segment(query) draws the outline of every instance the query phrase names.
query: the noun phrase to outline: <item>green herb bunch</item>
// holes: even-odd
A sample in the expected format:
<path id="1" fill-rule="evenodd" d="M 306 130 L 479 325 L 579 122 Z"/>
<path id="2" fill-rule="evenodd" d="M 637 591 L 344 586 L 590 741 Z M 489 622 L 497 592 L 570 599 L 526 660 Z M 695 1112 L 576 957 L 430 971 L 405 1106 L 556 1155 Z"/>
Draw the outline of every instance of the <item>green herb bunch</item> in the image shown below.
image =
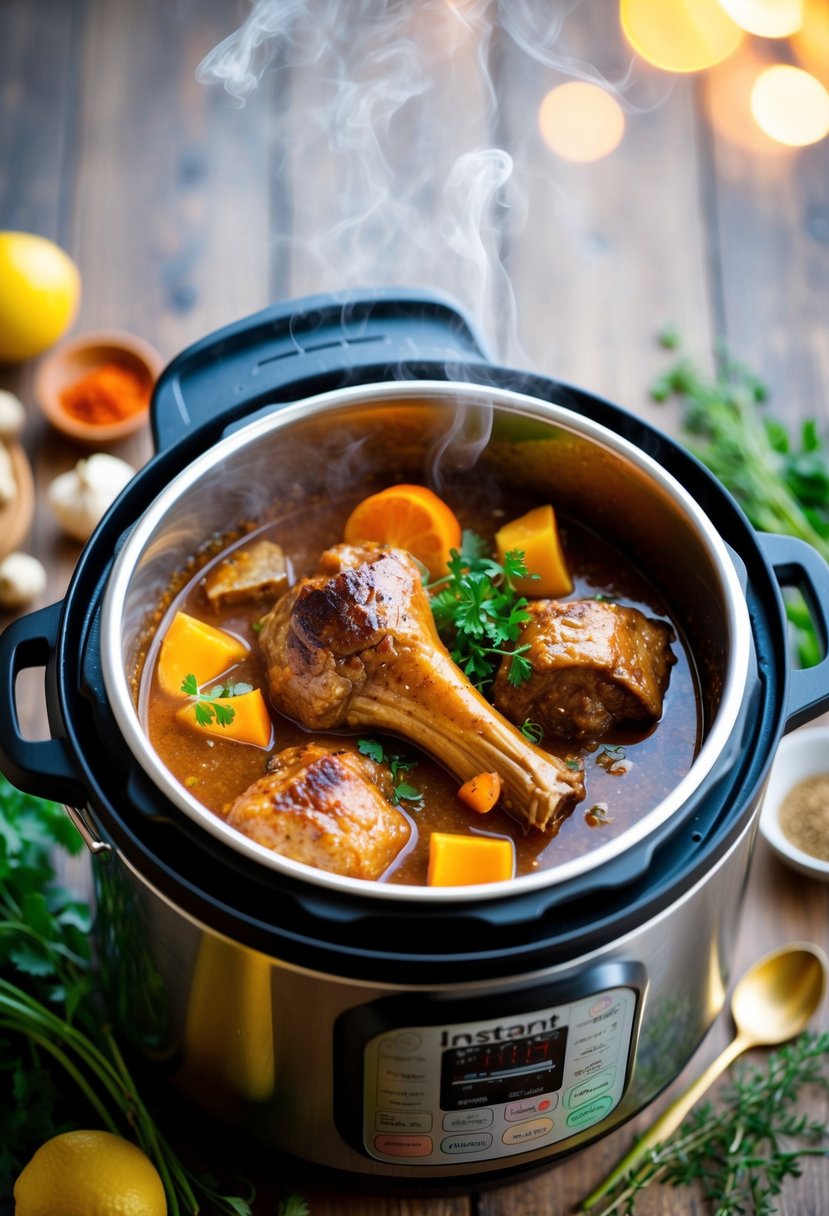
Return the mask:
<path id="1" fill-rule="evenodd" d="M 768 399 L 767 387 L 749 370 L 720 347 L 717 373 L 712 380 L 701 374 L 687 358 L 682 358 L 652 385 L 652 397 L 663 402 L 673 395 L 680 397 L 684 408 L 683 425 L 689 439 L 689 447 L 736 498 L 752 524 L 760 530 L 795 536 L 810 543 L 829 561 L 829 453 L 814 419 L 805 420 L 796 436 L 761 408 Z M 786 605 L 790 619 L 797 632 L 801 665 L 812 666 L 821 656 L 805 604 L 799 594 Z M 673 350 L 679 340 L 674 332 L 663 334 L 662 344 Z"/>
<path id="2" fill-rule="evenodd" d="M 170 1216 L 199 1212 L 203 1202 L 211 1213 L 251 1216 L 249 1200 L 220 1194 L 211 1182 L 188 1171 L 165 1139 L 137 1089 L 99 999 L 100 986 L 89 943 L 90 909 L 56 882 L 52 859 L 56 848 L 75 855 L 82 847 L 81 838 L 61 808 L 19 792 L 0 776 L 0 1126 L 0 1190 L 10 1195 L 13 1181 L 40 1142 L 77 1124 L 72 1115 L 78 1109 L 102 1128 L 137 1142 L 155 1165 L 164 1184 Z M 69 1106 L 67 1090 L 80 1099 L 80 1106 Z"/>
<path id="3" fill-rule="evenodd" d="M 358 751 L 379 764 L 388 764 L 392 782 L 392 799 L 395 805 L 405 801 L 413 805 L 412 809 L 418 809 L 424 799 L 419 790 L 405 779 L 405 775 L 417 766 L 417 760 L 408 759 L 402 754 L 387 752 L 381 742 L 375 739 L 359 739 L 358 744 Z"/>
<path id="4" fill-rule="evenodd" d="M 638 1194 L 653 1184 L 700 1187 L 714 1216 L 770 1216 L 778 1210 L 774 1203 L 787 1179 L 800 1175 L 805 1157 L 829 1157 L 826 1123 L 800 1114 L 799 1108 L 804 1086 L 819 1086 L 828 1091 L 829 1034 L 805 1033 L 792 1043 L 769 1054 L 764 1067 L 743 1065 L 723 1089 L 716 1108 L 711 1101 L 698 1104 L 673 1137 L 649 1150 L 644 1160 L 618 1182 L 610 1202 L 599 1211 L 587 1199 L 582 1208 L 595 1210 L 595 1216 L 634 1216 Z"/>
<path id="5" fill-rule="evenodd" d="M 528 573 L 522 551 L 512 551 L 506 554 L 503 565 L 491 557 L 486 542 L 474 532 L 464 531 L 461 551 L 453 549 L 448 564 L 449 574 L 431 585 L 431 608 L 439 633 L 448 647 L 452 658 L 481 692 L 492 683 L 497 668 L 504 656 L 510 659 L 507 676 L 510 685 L 518 685 L 532 676 L 532 666 L 524 656 L 529 646 L 514 646 L 523 624 L 531 618 L 526 610 L 528 601 L 516 591 L 514 579 L 538 576 Z"/>

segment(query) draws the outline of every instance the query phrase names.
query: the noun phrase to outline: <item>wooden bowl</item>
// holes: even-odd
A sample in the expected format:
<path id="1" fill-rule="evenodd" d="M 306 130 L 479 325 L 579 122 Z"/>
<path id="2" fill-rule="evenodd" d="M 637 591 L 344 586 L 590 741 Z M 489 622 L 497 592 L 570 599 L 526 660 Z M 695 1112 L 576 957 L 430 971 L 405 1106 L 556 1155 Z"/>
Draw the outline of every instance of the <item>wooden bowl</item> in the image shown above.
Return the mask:
<path id="1" fill-rule="evenodd" d="M 11 458 L 12 468 L 17 486 L 17 495 L 9 502 L 0 507 L 0 557 L 4 557 L 17 548 L 26 535 L 31 525 L 34 511 L 35 497 L 32 470 L 25 452 L 21 445 L 14 441 L 7 441 L 5 445 Z"/>
<path id="2" fill-rule="evenodd" d="M 61 397 L 66 390 L 96 368 L 109 364 L 115 364 L 137 375 L 146 387 L 148 396 L 163 366 L 163 358 L 149 343 L 129 333 L 114 330 L 91 332 L 69 339 L 55 347 L 43 359 L 36 374 L 34 388 L 37 400 L 46 417 L 61 432 L 81 443 L 98 446 L 126 438 L 148 422 L 148 406 L 115 421 L 97 424 L 77 417 L 67 412 Z"/>

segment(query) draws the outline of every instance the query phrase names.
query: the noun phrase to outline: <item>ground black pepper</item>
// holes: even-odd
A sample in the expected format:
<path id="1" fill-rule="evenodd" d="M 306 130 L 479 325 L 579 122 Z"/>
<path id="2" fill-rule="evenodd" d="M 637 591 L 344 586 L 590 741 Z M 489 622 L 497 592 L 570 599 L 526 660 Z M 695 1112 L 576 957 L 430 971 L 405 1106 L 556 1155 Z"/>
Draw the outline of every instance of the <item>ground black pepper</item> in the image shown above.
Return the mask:
<path id="1" fill-rule="evenodd" d="M 820 860 L 829 861 L 829 772 L 804 779 L 791 789 L 782 803 L 779 815 L 780 829 L 790 842 L 803 851 Z"/>

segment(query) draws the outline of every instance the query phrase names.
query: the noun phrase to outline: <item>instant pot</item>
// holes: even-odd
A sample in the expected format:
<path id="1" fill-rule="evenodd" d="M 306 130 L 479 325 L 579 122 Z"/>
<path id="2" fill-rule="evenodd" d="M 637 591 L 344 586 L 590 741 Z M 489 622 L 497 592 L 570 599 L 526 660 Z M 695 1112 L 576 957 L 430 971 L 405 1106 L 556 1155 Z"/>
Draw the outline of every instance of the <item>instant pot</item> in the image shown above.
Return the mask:
<path id="1" fill-rule="evenodd" d="M 64 601 L 15 621 L 0 638 L 0 660 L 10 712 L 0 740 L 1 767 L 17 787 L 65 803 L 93 855 L 102 977 L 120 1030 L 199 1106 L 272 1147 L 364 1183 L 460 1186 L 467 1175 L 496 1181 L 545 1164 L 605 1134 L 646 1106 L 684 1067 L 722 1007 L 764 782 L 781 734 L 829 708 L 829 659 L 805 671 L 790 667 L 782 587 L 800 587 L 826 640 L 829 569 L 812 548 L 791 538 L 756 534 L 723 487 L 684 448 L 633 415 L 578 389 L 492 363 L 467 319 L 451 302 L 414 292 L 375 291 L 282 304 L 220 331 L 182 353 L 160 376 L 151 408 L 156 454 L 116 500 L 82 553 Z M 299 506 L 311 496 L 414 478 L 439 485 L 443 475 L 514 486 L 586 523 L 624 550 L 672 604 L 697 667 L 704 732 L 697 759 L 672 792 L 616 838 L 543 873 L 485 887 L 417 888 L 345 878 L 283 859 L 235 833 L 170 778 L 147 743 L 137 715 L 131 677 L 151 609 L 172 579 L 207 542 L 259 513 Z M 16 706 L 16 677 L 26 668 L 44 668 L 50 738 L 24 739 Z"/>

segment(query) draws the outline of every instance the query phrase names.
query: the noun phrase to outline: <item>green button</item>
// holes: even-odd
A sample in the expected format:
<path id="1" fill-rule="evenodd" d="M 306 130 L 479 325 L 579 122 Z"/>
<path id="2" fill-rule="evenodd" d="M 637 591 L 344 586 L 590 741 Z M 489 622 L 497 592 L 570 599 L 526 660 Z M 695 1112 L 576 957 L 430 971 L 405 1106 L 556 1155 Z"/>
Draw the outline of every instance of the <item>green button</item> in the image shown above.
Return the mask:
<path id="1" fill-rule="evenodd" d="M 566 1122 L 568 1127 L 579 1129 L 593 1124 L 601 1120 L 613 1108 L 614 1102 L 612 1097 L 607 1094 L 577 1107 L 568 1114 Z"/>

